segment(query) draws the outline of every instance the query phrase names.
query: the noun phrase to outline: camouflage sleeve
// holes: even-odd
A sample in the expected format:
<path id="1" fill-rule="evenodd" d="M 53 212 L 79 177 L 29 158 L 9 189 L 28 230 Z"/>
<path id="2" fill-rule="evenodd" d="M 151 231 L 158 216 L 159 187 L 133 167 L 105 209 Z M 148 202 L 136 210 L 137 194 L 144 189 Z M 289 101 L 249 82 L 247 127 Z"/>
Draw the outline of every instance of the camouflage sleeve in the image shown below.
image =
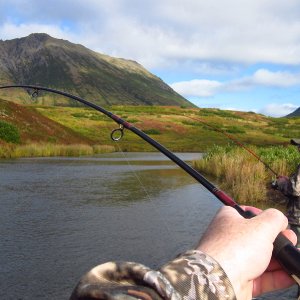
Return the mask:
<path id="1" fill-rule="evenodd" d="M 292 191 L 292 195 L 296 197 L 299 197 L 300 195 L 300 164 L 299 164 L 295 173 L 291 176 L 290 181 L 291 179 Z"/>
<path id="2" fill-rule="evenodd" d="M 292 177 L 280 176 L 277 180 L 278 189 L 285 195 L 288 196 L 300 197 L 300 164 L 299 164 L 295 173 L 290 176 Z"/>
<path id="3" fill-rule="evenodd" d="M 130 262 L 110 262 L 96 267 L 84 275 L 72 293 L 70 300 L 107 299 L 117 300 L 118 299 L 129 299 L 159 300 L 163 299 L 178 300 L 187 300 L 191 299 L 210 300 L 236 300 L 232 286 L 223 269 L 210 257 L 200 251 L 194 250 L 187 252 L 168 263 L 158 270 L 153 270 L 143 265 Z"/>
<path id="4" fill-rule="evenodd" d="M 285 176 L 279 176 L 276 181 L 278 190 L 282 192 L 285 196 L 291 196 L 293 192 L 291 181 L 289 177 Z"/>

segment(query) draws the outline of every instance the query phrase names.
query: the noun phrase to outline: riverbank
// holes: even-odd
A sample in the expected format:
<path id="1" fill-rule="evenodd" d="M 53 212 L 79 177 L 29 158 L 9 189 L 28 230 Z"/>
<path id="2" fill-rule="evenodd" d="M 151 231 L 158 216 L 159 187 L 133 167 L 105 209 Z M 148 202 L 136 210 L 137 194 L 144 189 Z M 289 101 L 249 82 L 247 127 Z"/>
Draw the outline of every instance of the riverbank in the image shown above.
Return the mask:
<path id="1" fill-rule="evenodd" d="M 75 144 L 68 145 L 62 144 L 55 144 L 47 143 L 43 144 L 33 143 L 22 145 L 7 143 L 2 143 L 0 146 L 0 158 L 10 158 L 33 157 L 46 157 L 55 156 L 76 157 L 86 155 L 93 155 L 103 153 L 110 153 L 116 151 L 114 147 L 109 145 L 97 145 Z"/>

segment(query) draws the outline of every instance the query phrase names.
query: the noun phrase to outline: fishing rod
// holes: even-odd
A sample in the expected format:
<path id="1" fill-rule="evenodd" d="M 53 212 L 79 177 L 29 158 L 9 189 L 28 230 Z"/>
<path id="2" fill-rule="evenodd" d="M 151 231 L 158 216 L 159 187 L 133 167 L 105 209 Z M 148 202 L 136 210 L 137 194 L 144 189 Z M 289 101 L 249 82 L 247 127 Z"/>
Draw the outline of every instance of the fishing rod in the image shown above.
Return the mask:
<path id="1" fill-rule="evenodd" d="M 246 218 L 251 218 L 256 215 L 250 211 L 245 211 L 227 194 L 215 186 L 202 175 L 165 147 L 134 126 L 130 123 L 109 111 L 84 99 L 74 95 L 61 91 L 50 88 L 32 85 L 7 85 L 5 86 L 0 86 L 0 89 L 19 88 L 33 90 L 32 96 L 38 96 L 39 91 L 44 91 L 60 95 L 75 100 L 100 112 L 107 116 L 119 124 L 119 128 L 115 129 L 111 132 L 111 136 L 112 140 L 117 141 L 123 137 L 124 129 L 128 129 L 140 137 L 166 156 L 185 171 L 208 190 L 226 206 L 230 206 L 237 210 L 239 214 Z M 279 233 L 274 242 L 274 247 L 273 254 L 289 275 L 291 275 L 298 284 L 300 284 L 300 251 L 281 233 Z"/>
<path id="2" fill-rule="evenodd" d="M 257 154 L 247 147 L 242 143 L 236 139 L 231 135 L 224 131 L 211 125 L 199 118 L 195 117 L 187 116 L 188 118 L 199 122 L 203 124 L 208 127 L 212 128 L 213 130 L 218 132 L 224 135 L 231 140 L 236 144 L 244 149 L 253 156 L 259 161 L 264 164 L 265 167 L 270 171 L 277 177 L 278 177 L 278 174 L 266 163 L 260 158 Z"/>

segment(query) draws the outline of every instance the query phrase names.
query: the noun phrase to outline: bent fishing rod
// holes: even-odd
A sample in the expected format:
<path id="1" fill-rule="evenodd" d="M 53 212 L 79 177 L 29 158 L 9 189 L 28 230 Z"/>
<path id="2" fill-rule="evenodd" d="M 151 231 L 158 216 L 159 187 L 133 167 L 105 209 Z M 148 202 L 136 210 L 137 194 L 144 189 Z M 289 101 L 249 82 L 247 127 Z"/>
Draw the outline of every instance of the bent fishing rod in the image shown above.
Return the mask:
<path id="1" fill-rule="evenodd" d="M 221 190 L 216 187 L 201 174 L 165 147 L 134 126 L 130 123 L 109 111 L 84 99 L 74 95 L 61 91 L 50 88 L 32 85 L 8 85 L 4 86 L 0 86 L 0 89 L 21 88 L 28 90 L 33 90 L 32 96 L 38 96 L 39 91 L 44 91 L 60 95 L 75 100 L 104 114 L 116 122 L 119 126 L 119 128 L 115 129 L 111 132 L 111 136 L 112 140 L 117 141 L 123 137 L 124 129 L 127 129 L 136 134 L 166 156 L 201 184 L 207 189 L 226 206 L 230 206 L 237 210 L 239 214 L 246 218 L 250 218 L 256 216 L 252 212 L 243 210 L 231 197 Z M 275 239 L 274 244 L 273 255 L 279 262 L 289 275 L 291 275 L 298 284 L 300 284 L 300 252 L 281 232 Z"/>

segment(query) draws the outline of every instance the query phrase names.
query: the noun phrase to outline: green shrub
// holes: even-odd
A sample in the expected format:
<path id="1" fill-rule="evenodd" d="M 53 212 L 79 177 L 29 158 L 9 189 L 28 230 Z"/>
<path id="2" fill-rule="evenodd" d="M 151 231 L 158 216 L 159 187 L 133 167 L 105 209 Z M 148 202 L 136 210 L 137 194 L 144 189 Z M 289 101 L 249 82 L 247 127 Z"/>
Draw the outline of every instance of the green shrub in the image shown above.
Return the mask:
<path id="1" fill-rule="evenodd" d="M 100 115 L 93 115 L 89 117 L 89 119 L 95 121 L 99 121 L 104 119 L 102 115 L 98 114 Z"/>
<path id="2" fill-rule="evenodd" d="M 136 123 L 140 121 L 137 119 L 132 119 L 134 118 L 130 119 L 131 118 L 127 119 L 124 117 L 122 118 L 127 121 L 129 123 Z"/>
<path id="3" fill-rule="evenodd" d="M 183 125 L 192 126 L 198 126 L 202 127 L 204 126 L 203 123 L 198 122 L 194 121 L 188 121 L 184 120 L 181 122 Z"/>
<path id="4" fill-rule="evenodd" d="M 292 146 L 285 147 L 281 146 L 272 146 L 274 147 L 262 148 L 258 148 L 257 152 L 261 159 L 266 163 L 270 165 L 280 174 L 287 175 L 295 170 L 300 160 L 300 155 L 296 147 Z M 284 164 L 284 168 L 278 165 L 280 163 L 279 162 Z"/>
<path id="5" fill-rule="evenodd" d="M 237 126 L 229 126 L 226 128 L 226 132 L 234 134 L 243 133 L 247 132 L 241 127 Z"/>
<path id="6" fill-rule="evenodd" d="M 156 129 L 149 129 L 147 130 L 143 130 L 144 133 L 151 135 L 158 135 L 162 133 L 158 130 Z"/>
<path id="7" fill-rule="evenodd" d="M 77 113 L 70 114 L 74 117 L 77 118 L 87 118 L 86 114 L 81 112 Z"/>
<path id="8" fill-rule="evenodd" d="M 0 120 L 0 139 L 1 139 L 7 142 L 14 143 L 19 143 L 20 141 L 20 136 L 18 128 L 14 125 L 4 121 Z"/>
<path id="9" fill-rule="evenodd" d="M 230 111 L 225 110 L 213 109 L 206 109 L 204 108 L 200 110 L 198 114 L 204 116 L 218 116 L 226 118 L 243 119 L 242 117 Z"/>

